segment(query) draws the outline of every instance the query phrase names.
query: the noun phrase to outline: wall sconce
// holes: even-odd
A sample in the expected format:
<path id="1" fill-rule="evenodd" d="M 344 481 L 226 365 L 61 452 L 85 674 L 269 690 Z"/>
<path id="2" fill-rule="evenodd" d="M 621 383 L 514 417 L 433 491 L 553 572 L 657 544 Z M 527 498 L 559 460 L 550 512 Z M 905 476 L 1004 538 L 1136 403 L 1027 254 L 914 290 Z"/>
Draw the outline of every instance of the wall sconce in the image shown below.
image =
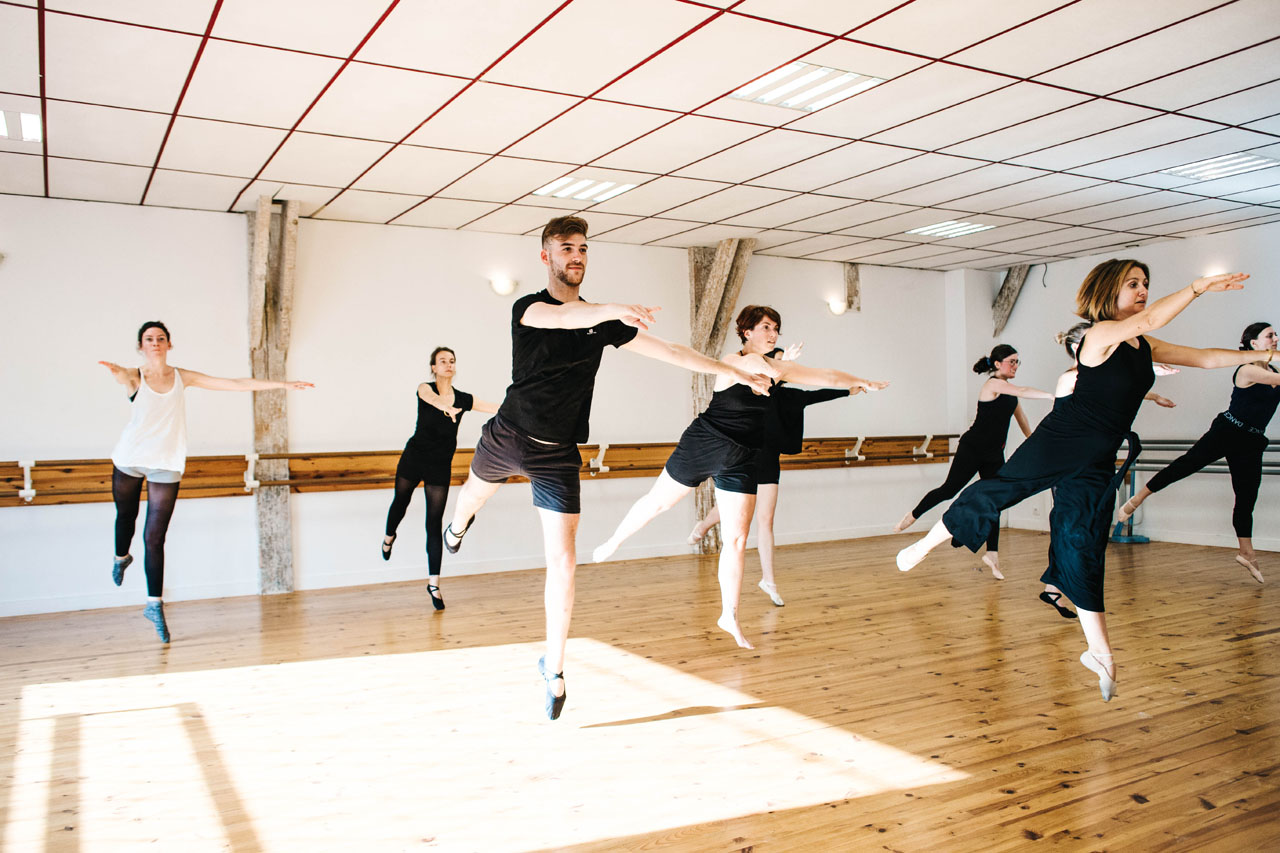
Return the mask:
<path id="1" fill-rule="evenodd" d="M 846 299 L 842 297 L 834 297 L 828 300 L 827 305 L 832 314 L 838 316 L 844 314 L 848 310 L 849 306 Z"/>
<path id="2" fill-rule="evenodd" d="M 489 280 L 490 288 L 497 294 L 501 296 L 507 296 L 511 294 L 515 291 L 517 284 L 514 280 L 504 277 L 494 277 Z"/>

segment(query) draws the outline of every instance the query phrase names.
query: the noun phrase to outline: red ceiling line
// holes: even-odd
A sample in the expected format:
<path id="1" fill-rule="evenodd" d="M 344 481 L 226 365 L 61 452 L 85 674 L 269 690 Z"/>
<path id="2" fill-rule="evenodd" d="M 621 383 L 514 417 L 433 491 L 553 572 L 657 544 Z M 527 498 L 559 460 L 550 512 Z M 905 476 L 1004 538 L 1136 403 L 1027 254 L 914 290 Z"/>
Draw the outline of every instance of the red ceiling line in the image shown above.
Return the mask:
<path id="1" fill-rule="evenodd" d="M 504 152 L 592 98 L 629 74 L 642 67 L 683 40 L 724 15 L 729 9 L 717 9 L 716 12 L 603 85 L 563 111 L 509 143 L 505 147 L 471 169 L 446 184 L 426 198 L 388 220 L 387 224 L 415 209 L 422 204 L 446 190 L 481 167 L 491 162 Z M 459 226 L 462 229 L 480 219 L 504 209 L 513 203 L 508 202 Z M 633 142 L 649 134 L 678 120 L 683 116 L 678 114 L 669 121 L 631 140 Z M 746 0 L 737 0 L 733 5 L 737 5 Z M 581 167 L 575 165 L 569 172 Z"/>
<path id="2" fill-rule="evenodd" d="M 393 151 L 415 134 L 428 122 L 451 104 L 478 82 L 482 77 L 566 8 L 574 0 L 565 0 L 512 45 L 472 78 L 457 92 L 433 111 L 408 133 L 376 159 L 353 179 L 317 209 L 312 216 L 322 211 L 375 167 Z M 397 215 L 403 215 L 426 201 L 431 195 Z"/>
<path id="3" fill-rule="evenodd" d="M 138 203 L 140 205 L 145 204 L 149 191 L 180 109 L 200 61 L 221 8 L 223 0 L 216 0 L 204 32 L 194 56 L 188 73 L 184 81 L 167 124 L 154 161 Z"/>
<path id="4" fill-rule="evenodd" d="M 247 190 L 258 180 L 262 173 L 291 137 L 301 123 L 348 66 L 352 58 L 365 45 L 398 4 L 401 0 L 392 0 L 370 29 L 352 51 L 350 55 L 338 68 L 303 112 L 255 174 L 235 197 L 227 212 L 233 211 L 236 205 Z"/>
<path id="5" fill-rule="evenodd" d="M 45 0 L 39 0 L 36 8 L 37 18 L 38 61 L 40 116 L 42 144 L 42 152 L 41 156 L 43 185 L 43 197 L 49 198 L 49 163 L 46 88 L 45 16 Z"/>

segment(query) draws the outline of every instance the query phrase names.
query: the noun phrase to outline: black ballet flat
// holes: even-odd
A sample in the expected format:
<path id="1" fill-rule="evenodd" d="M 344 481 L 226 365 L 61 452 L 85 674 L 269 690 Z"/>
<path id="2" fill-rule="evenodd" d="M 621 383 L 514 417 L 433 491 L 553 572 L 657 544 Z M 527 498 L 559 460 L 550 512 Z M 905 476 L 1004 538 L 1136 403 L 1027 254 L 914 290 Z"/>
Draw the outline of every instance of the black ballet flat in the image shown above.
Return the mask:
<path id="1" fill-rule="evenodd" d="M 447 525 L 443 534 L 443 544 L 447 551 L 452 554 L 457 553 L 460 549 L 463 538 L 475 521 L 477 516 L 473 515 L 469 520 L 463 530 L 460 532 L 453 531 L 451 524 Z M 450 544 L 450 538 L 451 536 L 457 540 L 456 544 Z"/>
<path id="2" fill-rule="evenodd" d="M 1078 617 L 1075 612 L 1059 604 L 1058 601 L 1062 597 L 1062 593 L 1053 593 L 1046 591 L 1042 591 L 1038 596 L 1040 600 L 1054 607 L 1063 618 L 1070 619 L 1077 619 Z"/>
<path id="3" fill-rule="evenodd" d="M 433 605 L 437 611 L 444 610 L 445 608 L 445 603 L 442 597 L 438 595 L 439 588 L 437 585 L 428 584 L 427 589 Z"/>
<path id="4" fill-rule="evenodd" d="M 384 561 L 389 561 L 392 551 L 392 550 L 396 537 L 392 535 L 392 541 L 388 543 L 389 542 L 384 541 L 381 546 L 381 556 Z"/>
<path id="5" fill-rule="evenodd" d="M 545 656 L 538 660 L 538 671 L 543 678 L 546 686 L 545 705 L 546 713 L 549 719 L 556 720 L 560 716 L 567 697 L 567 690 L 559 696 L 555 695 L 551 685 L 553 681 L 557 679 L 564 681 L 563 673 L 549 673 L 545 668 Z"/>

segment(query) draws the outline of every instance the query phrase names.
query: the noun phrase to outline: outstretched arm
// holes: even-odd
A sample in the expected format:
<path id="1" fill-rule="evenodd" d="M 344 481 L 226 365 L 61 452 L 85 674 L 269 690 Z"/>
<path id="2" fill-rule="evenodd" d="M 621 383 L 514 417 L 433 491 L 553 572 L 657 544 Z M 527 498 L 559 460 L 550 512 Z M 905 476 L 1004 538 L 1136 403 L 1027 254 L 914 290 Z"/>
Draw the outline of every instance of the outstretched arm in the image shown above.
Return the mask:
<path id="1" fill-rule="evenodd" d="M 620 348 L 695 372 L 707 373 L 726 377 L 746 385 L 763 394 L 767 394 L 770 386 L 769 376 L 764 373 L 753 374 L 721 361 L 713 359 L 698 352 L 687 346 L 676 344 L 642 332 Z M 762 370 L 776 372 L 776 365 L 781 363 L 770 360 L 758 359 L 762 364 Z"/>
<path id="2" fill-rule="evenodd" d="M 475 399 L 473 399 L 472 410 L 483 413 L 494 414 L 498 412 L 501 404 Z"/>
<path id="3" fill-rule="evenodd" d="M 140 371 L 136 368 L 126 368 L 113 362 L 105 361 L 99 361 L 98 363 L 108 368 L 116 382 L 125 386 L 128 390 L 130 395 L 137 391 L 140 383 L 139 375 Z"/>
<path id="4" fill-rule="evenodd" d="M 418 397 L 424 402 L 440 411 L 450 418 L 451 421 L 457 422 L 457 416 L 463 411 L 455 407 L 447 404 L 442 397 L 441 397 L 432 390 L 429 383 L 420 383 L 417 390 Z"/>
<path id="5" fill-rule="evenodd" d="M 1222 348 L 1197 348 L 1174 344 L 1146 336 L 1152 348 L 1153 360 L 1186 366 L 1210 369 L 1251 364 L 1266 364 L 1274 354 L 1270 350 L 1233 350 Z"/>
<path id="6" fill-rule="evenodd" d="M 1053 399 L 1053 394 L 1034 388 L 1014 385 L 1005 380 L 992 377 L 986 381 L 983 391 L 989 391 L 997 395 L 1007 395 L 1021 398 L 1046 400 Z"/>
<path id="7" fill-rule="evenodd" d="M 1231 273 L 1199 278 L 1187 286 L 1150 304 L 1142 311 L 1122 320 L 1100 321 L 1090 328 L 1082 344 L 1079 354 L 1080 361 L 1087 365 L 1097 365 L 1106 360 L 1114 346 L 1122 342 L 1141 335 L 1146 335 L 1168 324 L 1196 298 L 1210 292 L 1243 289 L 1243 281 L 1250 277 L 1244 273 Z"/>
<path id="8" fill-rule="evenodd" d="M 654 320 L 654 313 L 661 309 L 656 306 L 631 305 L 578 301 L 559 304 L 535 302 L 528 306 L 520 321 L 522 325 L 538 328 L 553 329 L 575 329 L 588 328 L 612 320 L 619 320 L 625 324 L 645 331 Z"/>
<path id="9" fill-rule="evenodd" d="M 180 368 L 184 385 L 209 390 L 232 391 L 256 391 L 282 389 L 303 390 L 313 388 L 313 383 L 301 381 L 282 381 L 247 378 L 230 378 L 214 377 L 192 370 Z"/>
<path id="10" fill-rule="evenodd" d="M 863 379 L 845 372 L 833 369 L 808 367 L 792 362 L 776 362 L 779 380 L 820 387 L 856 388 L 867 391 L 880 390 L 888 386 L 888 382 L 880 382 Z"/>

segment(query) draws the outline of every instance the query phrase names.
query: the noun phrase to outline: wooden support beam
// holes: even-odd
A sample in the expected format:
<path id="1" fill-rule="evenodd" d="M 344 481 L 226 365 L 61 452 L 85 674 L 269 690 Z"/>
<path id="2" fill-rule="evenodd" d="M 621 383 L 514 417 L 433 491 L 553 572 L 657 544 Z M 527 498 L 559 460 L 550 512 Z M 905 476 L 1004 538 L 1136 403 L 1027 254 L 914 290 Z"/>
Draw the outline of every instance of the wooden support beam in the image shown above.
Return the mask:
<path id="1" fill-rule="evenodd" d="M 1009 268 L 1003 283 L 993 304 L 994 337 L 1000 335 L 1005 327 L 1024 284 L 1031 266 L 1027 264 L 1021 264 Z"/>
<path id="2" fill-rule="evenodd" d="M 266 196 L 260 198 L 256 212 L 250 214 L 250 314 L 249 321 L 251 368 L 253 378 L 285 380 L 295 266 L 298 202 L 285 202 L 281 210 Z M 294 588 L 289 490 L 288 486 L 262 486 L 256 492 L 259 545 L 259 590 L 261 594 L 291 592 Z M 254 452 L 261 454 L 288 453 L 286 391 L 277 389 L 253 392 L 254 426 Z M 289 480 L 288 459 L 259 460 L 254 475 L 260 481 Z"/>
<path id="3" fill-rule="evenodd" d="M 691 347 L 713 358 L 719 358 L 729 330 L 734 327 L 737 300 L 756 241 L 756 239 L 723 239 L 715 249 L 699 247 L 689 248 L 690 289 Z M 692 378 L 692 401 L 695 415 L 706 407 L 712 396 L 715 376 L 696 373 Z M 695 507 L 698 520 L 704 519 L 714 505 L 714 491 L 711 482 L 704 482 L 695 491 Z M 701 554 L 718 553 L 720 546 L 719 529 L 714 529 L 698 545 Z"/>
<path id="4" fill-rule="evenodd" d="M 847 311 L 861 312 L 860 290 L 860 275 L 859 266 L 855 263 L 845 262 L 843 266 L 845 289 L 845 307 Z"/>

